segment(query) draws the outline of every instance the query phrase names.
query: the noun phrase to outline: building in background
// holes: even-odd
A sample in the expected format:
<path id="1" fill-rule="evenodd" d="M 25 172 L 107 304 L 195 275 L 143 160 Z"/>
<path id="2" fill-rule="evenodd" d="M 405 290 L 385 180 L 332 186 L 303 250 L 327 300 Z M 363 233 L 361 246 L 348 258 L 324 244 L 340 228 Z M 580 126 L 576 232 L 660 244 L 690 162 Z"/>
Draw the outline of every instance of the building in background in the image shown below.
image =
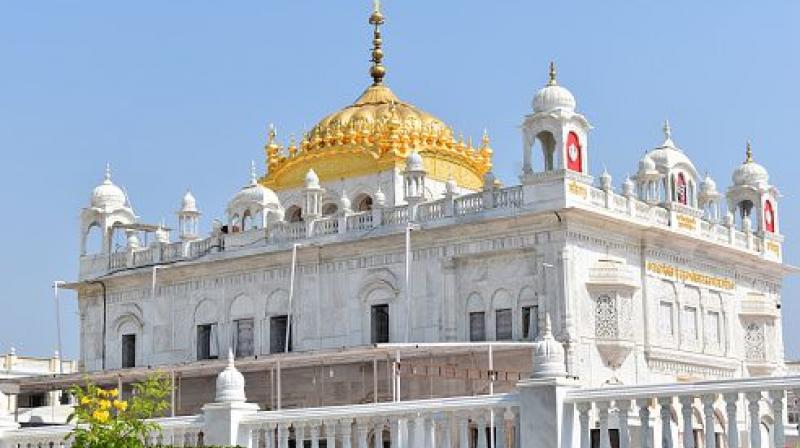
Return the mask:
<path id="1" fill-rule="evenodd" d="M 18 422 L 33 425 L 46 422 L 64 422 L 71 411 L 71 405 L 70 397 L 59 390 L 42 391 L 6 394 L 4 388 L 0 386 L 0 415 L 13 415 Z M 34 377 L 51 377 L 62 374 L 72 374 L 77 372 L 77 361 L 62 360 L 57 352 L 50 358 L 42 358 L 21 356 L 16 353 L 15 349 L 11 348 L 10 352 L 2 356 L 2 370 L 0 370 L 0 379 L 4 380 Z"/>

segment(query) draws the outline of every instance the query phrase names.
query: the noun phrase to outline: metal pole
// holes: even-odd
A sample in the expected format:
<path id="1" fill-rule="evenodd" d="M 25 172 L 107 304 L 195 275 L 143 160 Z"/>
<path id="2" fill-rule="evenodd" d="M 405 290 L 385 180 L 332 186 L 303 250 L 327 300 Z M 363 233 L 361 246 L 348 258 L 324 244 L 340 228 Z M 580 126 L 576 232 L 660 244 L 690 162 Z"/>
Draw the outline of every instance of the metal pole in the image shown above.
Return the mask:
<path id="1" fill-rule="evenodd" d="M 280 360 L 278 360 L 277 363 L 277 376 L 276 380 L 277 396 L 277 410 L 280 410 L 282 405 L 281 394 L 282 396 L 281 375 L 281 367 Z"/>
<path id="2" fill-rule="evenodd" d="M 373 386 L 374 402 L 378 404 L 378 381 L 377 377 L 378 371 L 377 362 L 377 358 L 373 358 Z"/>
<path id="3" fill-rule="evenodd" d="M 410 257 L 411 249 L 410 251 L 411 238 L 410 240 L 411 232 L 411 225 L 410 223 L 406 225 L 405 234 L 405 289 L 404 289 L 406 305 L 406 325 L 404 342 L 409 343 L 411 316 L 411 309 L 409 288 L 410 288 Z"/>
<path id="4" fill-rule="evenodd" d="M 171 386 L 170 409 L 171 417 L 175 417 L 175 372 L 173 369 L 171 372 Z"/>
<path id="5" fill-rule="evenodd" d="M 396 401 L 399 402 L 401 401 L 401 390 L 400 367 L 400 353 L 399 349 L 396 353 L 395 369 L 396 369 L 395 379 L 396 383 L 395 390 L 396 388 Z"/>
<path id="6" fill-rule="evenodd" d="M 489 394 L 492 395 L 494 394 L 494 381 L 495 377 L 493 357 L 493 346 L 490 344 L 488 347 L 488 356 L 490 380 L 489 390 Z M 495 443 L 494 420 L 495 416 L 493 407 L 490 410 L 490 448 L 495 448 Z"/>
<path id="7" fill-rule="evenodd" d="M 284 352 L 289 353 L 289 347 L 292 324 L 292 311 L 296 268 L 297 254 L 297 250 L 300 244 L 296 243 L 292 247 L 292 257 L 290 271 L 290 279 L 288 303 L 287 324 L 285 336 L 285 343 Z"/>
<path id="8" fill-rule="evenodd" d="M 63 356 L 62 345 L 61 323 L 60 314 L 59 289 L 59 285 L 65 284 L 65 282 L 63 281 L 54 281 L 53 284 L 54 293 L 55 309 L 56 316 L 57 336 L 57 349 L 59 354 L 58 361 L 58 373 L 63 373 L 63 364 L 61 360 Z"/>

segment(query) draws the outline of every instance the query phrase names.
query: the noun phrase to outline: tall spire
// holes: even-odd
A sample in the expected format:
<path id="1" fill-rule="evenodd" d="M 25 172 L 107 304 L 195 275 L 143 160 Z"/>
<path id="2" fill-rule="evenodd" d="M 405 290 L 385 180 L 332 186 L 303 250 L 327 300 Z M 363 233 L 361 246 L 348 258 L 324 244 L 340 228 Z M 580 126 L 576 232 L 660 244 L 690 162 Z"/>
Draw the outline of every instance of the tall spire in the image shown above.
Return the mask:
<path id="1" fill-rule="evenodd" d="M 745 163 L 752 163 L 753 161 L 752 154 L 752 150 L 750 141 L 748 140 L 746 144 L 746 158 L 744 162 Z"/>
<path id="2" fill-rule="evenodd" d="M 557 85 L 556 74 L 557 76 L 556 66 L 554 61 L 551 61 L 549 67 L 549 80 L 547 85 L 549 86 L 553 86 Z"/>
<path id="3" fill-rule="evenodd" d="M 107 162 L 105 170 L 104 181 L 106 183 L 111 183 L 111 166 L 109 162 Z"/>
<path id="4" fill-rule="evenodd" d="M 668 119 L 665 119 L 662 129 L 663 131 L 665 140 L 662 144 L 662 147 L 666 147 L 675 148 L 675 144 L 671 138 L 671 127 Z"/>
<path id="5" fill-rule="evenodd" d="M 381 85 L 387 69 L 382 65 L 383 55 L 380 26 L 385 23 L 385 19 L 380 10 L 380 0 L 373 0 L 373 11 L 369 18 L 369 23 L 374 26 L 372 57 L 372 65 L 370 69 L 370 74 L 373 79 L 373 86 Z"/>

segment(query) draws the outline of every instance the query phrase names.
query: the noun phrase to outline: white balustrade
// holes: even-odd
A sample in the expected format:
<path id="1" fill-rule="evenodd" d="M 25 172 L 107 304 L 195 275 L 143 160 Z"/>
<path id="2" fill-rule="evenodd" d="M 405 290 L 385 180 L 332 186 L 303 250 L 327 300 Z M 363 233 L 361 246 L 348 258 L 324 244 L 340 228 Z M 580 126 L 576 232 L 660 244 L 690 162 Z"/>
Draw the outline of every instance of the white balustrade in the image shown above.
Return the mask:
<path id="1" fill-rule="evenodd" d="M 333 216 L 319 219 L 313 221 L 313 236 L 317 236 L 337 234 L 339 226 L 339 221 L 338 217 Z"/>
<path id="2" fill-rule="evenodd" d="M 726 439 L 726 448 L 740 448 L 739 434 L 747 434 L 747 447 L 784 448 L 787 442 L 785 412 L 786 391 L 800 387 L 800 376 L 781 377 L 754 377 L 741 379 L 647 385 L 617 386 L 594 389 L 574 389 L 566 392 L 566 402 L 575 406 L 577 425 L 573 447 L 590 448 L 592 428 L 599 428 L 599 448 L 609 448 L 611 439 L 610 430 L 618 430 L 620 448 L 638 447 L 649 448 L 656 446 L 664 448 L 680 447 L 687 448 L 716 447 L 719 440 Z M 638 419 L 633 420 L 638 427 L 639 438 L 632 439 L 628 428 L 632 401 L 638 409 Z M 612 409 L 616 409 L 616 422 L 608 417 Z M 770 437 L 762 440 L 765 426 Z M 658 440 L 657 445 L 652 444 L 654 432 Z M 703 436 L 696 435 L 699 423 Z M 721 427 L 725 434 L 715 433 Z M 597 411 L 594 417 L 591 412 L 593 408 Z M 725 422 L 720 421 L 723 414 Z"/>
<path id="3" fill-rule="evenodd" d="M 460 216 L 477 213 L 483 210 L 483 193 L 475 193 L 473 194 L 461 196 L 454 200 L 454 213 L 458 216 Z"/>
<path id="4" fill-rule="evenodd" d="M 366 211 L 357 213 L 347 216 L 347 231 L 358 231 L 369 230 L 373 228 L 373 213 L 370 211 Z"/>
<path id="5" fill-rule="evenodd" d="M 518 408 L 517 394 L 498 394 L 498 395 L 356 405 L 260 412 L 244 417 L 240 424 L 247 430 L 254 447 L 264 446 L 269 448 L 274 428 L 278 428 L 278 448 L 286 448 L 292 435 L 296 446 L 300 446 L 298 441 L 306 440 L 310 435 L 312 448 L 318 444 L 319 435 L 324 433 L 327 448 L 382 448 L 385 441 L 393 447 L 414 448 L 431 448 L 470 447 L 470 428 L 477 428 L 477 444 L 482 448 L 487 448 L 485 434 L 494 412 L 495 448 L 505 448 L 506 432 L 505 414 Z M 457 425 L 458 431 L 454 434 L 450 431 Z M 400 430 L 406 428 L 405 434 Z"/>
<path id="6" fill-rule="evenodd" d="M 383 209 L 383 225 L 389 225 L 404 224 L 409 221 L 408 210 L 408 206 L 403 205 L 403 206 L 390 207 Z"/>

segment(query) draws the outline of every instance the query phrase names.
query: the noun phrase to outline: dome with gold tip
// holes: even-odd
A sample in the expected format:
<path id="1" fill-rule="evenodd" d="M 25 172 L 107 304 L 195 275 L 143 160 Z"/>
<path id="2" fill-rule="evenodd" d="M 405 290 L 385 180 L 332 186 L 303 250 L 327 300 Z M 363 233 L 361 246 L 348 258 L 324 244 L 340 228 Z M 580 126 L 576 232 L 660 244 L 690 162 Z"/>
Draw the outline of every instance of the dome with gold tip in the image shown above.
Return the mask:
<path id="1" fill-rule="evenodd" d="M 325 117 L 306 133 L 299 145 L 291 141 L 286 149 L 277 142 L 275 132 L 271 130 L 266 148 L 268 173 L 260 182 L 276 191 L 302 186 L 306 172 L 313 168 L 323 182 L 377 173 L 390 169 L 404 170 L 406 156 L 415 150 L 423 157 L 428 177 L 444 182 L 452 177 L 460 187 L 479 191 L 484 176 L 492 167 L 488 135 L 484 133 L 480 145 L 476 147 L 460 138 L 440 119 L 398 98 L 383 82 L 386 70 L 382 63 L 383 56 L 380 26 L 385 22 L 377 4 L 369 21 L 374 27 L 371 74 L 374 82 L 352 104 Z"/>

